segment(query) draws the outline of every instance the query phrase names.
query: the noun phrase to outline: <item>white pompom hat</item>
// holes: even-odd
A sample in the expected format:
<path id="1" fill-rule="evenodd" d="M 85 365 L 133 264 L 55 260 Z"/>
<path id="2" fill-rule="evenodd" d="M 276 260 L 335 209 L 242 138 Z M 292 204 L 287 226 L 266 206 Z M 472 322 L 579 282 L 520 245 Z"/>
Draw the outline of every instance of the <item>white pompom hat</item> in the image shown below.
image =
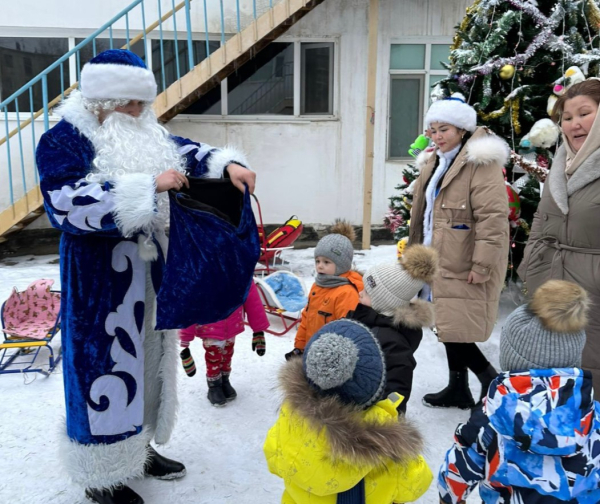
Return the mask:
<path id="1" fill-rule="evenodd" d="M 471 106 L 467 104 L 463 95 L 459 93 L 453 93 L 450 97 L 435 101 L 429 108 L 425 117 L 425 122 L 428 129 L 435 122 L 445 123 L 470 132 L 474 132 L 477 126 L 477 116 L 476 112 Z"/>

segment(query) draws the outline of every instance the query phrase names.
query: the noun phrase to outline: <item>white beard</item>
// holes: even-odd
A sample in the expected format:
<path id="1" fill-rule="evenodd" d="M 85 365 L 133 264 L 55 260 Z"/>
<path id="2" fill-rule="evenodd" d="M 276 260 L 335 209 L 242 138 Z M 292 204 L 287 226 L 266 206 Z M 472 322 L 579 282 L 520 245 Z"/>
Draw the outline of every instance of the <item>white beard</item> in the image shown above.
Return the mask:
<path id="1" fill-rule="evenodd" d="M 156 176 L 171 168 L 181 172 L 186 170 L 185 160 L 179 153 L 176 145 L 169 137 L 168 131 L 159 124 L 152 109 L 148 106 L 137 119 L 124 113 L 113 112 L 108 115 L 91 139 L 96 155 L 93 161 L 93 171 L 85 178 L 89 182 L 102 183 L 116 179 L 124 174 L 137 173 L 142 173 Z M 155 225 L 156 230 L 164 229 L 168 221 L 169 213 L 169 201 L 167 191 L 157 195 L 158 218 Z"/>

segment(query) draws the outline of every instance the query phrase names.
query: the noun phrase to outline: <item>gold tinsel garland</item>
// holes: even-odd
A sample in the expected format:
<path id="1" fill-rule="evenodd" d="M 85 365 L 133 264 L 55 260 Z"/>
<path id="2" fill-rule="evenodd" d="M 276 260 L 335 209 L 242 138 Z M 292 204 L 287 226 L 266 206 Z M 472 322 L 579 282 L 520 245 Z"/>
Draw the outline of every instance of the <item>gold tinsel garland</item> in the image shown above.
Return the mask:
<path id="1" fill-rule="evenodd" d="M 502 108 L 488 113 L 483 112 L 479 110 L 478 115 L 481 117 L 483 121 L 487 121 L 499 118 L 500 117 L 508 112 L 509 108 L 511 109 L 511 122 L 516 134 L 519 135 L 521 132 L 521 127 L 519 119 L 520 101 L 520 97 L 515 98 L 510 100 L 505 100 Z"/>
<path id="2" fill-rule="evenodd" d="M 466 15 L 462 21 L 457 32 L 453 38 L 453 43 L 450 49 L 455 50 L 459 48 L 462 42 L 462 38 L 460 37 L 459 32 L 465 32 L 471 20 L 472 15 L 475 13 L 480 4 L 481 0 L 476 0 L 471 6 L 466 8 Z"/>
<path id="3" fill-rule="evenodd" d="M 586 4 L 587 6 L 587 13 L 588 19 L 590 23 L 596 32 L 600 32 L 600 9 L 594 0 L 587 0 Z"/>

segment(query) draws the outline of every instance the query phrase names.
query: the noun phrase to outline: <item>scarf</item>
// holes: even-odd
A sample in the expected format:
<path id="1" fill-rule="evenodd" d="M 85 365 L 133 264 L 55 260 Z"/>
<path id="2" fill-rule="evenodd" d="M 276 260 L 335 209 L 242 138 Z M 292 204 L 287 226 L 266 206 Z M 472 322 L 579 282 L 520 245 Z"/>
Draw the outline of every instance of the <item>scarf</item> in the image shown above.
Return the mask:
<path id="1" fill-rule="evenodd" d="M 423 245 L 430 246 L 432 241 L 433 215 L 434 202 L 438 194 L 438 186 L 440 181 L 451 166 L 454 159 L 462 147 L 462 144 L 458 144 L 455 148 L 448 152 L 444 153 L 438 150 L 437 155 L 439 159 L 439 163 L 435 171 L 430 180 L 425 193 L 426 201 L 426 207 L 424 215 L 424 236 Z"/>
<path id="2" fill-rule="evenodd" d="M 600 109 L 596 116 L 592 126 L 584 143 L 578 151 L 573 151 L 565 135 L 562 135 L 563 143 L 567 152 L 565 167 L 565 172 L 567 179 L 570 178 L 580 165 L 594 152 L 600 147 Z"/>
<path id="3" fill-rule="evenodd" d="M 351 283 L 349 279 L 335 275 L 317 274 L 315 282 L 319 287 L 326 288 L 333 288 L 349 284 Z"/>

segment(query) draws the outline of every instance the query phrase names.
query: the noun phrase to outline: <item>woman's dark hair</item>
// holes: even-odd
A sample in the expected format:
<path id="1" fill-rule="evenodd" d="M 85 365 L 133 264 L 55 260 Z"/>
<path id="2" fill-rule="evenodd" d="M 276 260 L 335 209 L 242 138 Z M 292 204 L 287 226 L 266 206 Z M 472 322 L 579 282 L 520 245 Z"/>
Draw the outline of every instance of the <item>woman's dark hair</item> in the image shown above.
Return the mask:
<path id="1" fill-rule="evenodd" d="M 600 105 L 600 80 L 590 79 L 574 85 L 569 88 L 566 93 L 559 97 L 554 106 L 552 111 L 551 118 L 555 123 L 559 124 L 560 122 L 566 101 L 577 96 L 588 96 L 598 104 Z"/>

